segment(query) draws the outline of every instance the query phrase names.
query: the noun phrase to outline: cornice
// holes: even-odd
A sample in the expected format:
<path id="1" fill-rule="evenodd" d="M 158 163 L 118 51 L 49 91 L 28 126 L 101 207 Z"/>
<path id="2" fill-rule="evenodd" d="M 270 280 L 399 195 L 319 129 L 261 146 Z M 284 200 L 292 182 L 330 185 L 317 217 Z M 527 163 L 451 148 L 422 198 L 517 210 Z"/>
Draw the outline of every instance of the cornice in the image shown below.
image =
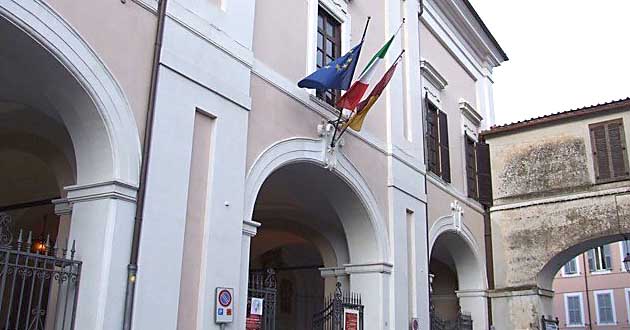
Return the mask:
<path id="1" fill-rule="evenodd" d="M 442 1 L 438 0 L 429 2 L 425 5 L 426 9 L 438 15 L 447 25 L 448 30 L 450 30 L 454 37 L 460 41 L 473 55 L 480 66 L 489 70 L 500 65 L 505 60 L 502 51 L 494 45 L 490 36 L 486 33 L 473 14 L 462 1 Z"/>
<path id="2" fill-rule="evenodd" d="M 420 64 L 421 72 L 422 76 L 426 78 L 433 85 L 440 90 L 442 90 L 448 85 L 448 81 L 425 59 L 421 59 Z"/>

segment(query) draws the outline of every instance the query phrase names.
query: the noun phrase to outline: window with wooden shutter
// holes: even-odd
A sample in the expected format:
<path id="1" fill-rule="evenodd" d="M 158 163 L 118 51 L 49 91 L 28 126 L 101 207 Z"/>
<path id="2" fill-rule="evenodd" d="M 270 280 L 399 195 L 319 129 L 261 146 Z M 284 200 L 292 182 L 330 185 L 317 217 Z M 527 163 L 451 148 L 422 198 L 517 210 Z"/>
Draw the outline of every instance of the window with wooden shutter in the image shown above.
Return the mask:
<path id="1" fill-rule="evenodd" d="M 446 113 L 440 111 L 438 114 L 439 134 L 439 147 L 441 171 L 440 176 L 447 182 L 451 183 L 450 166 L 449 146 L 448 131 L 448 124 L 447 117 Z"/>
<path id="2" fill-rule="evenodd" d="M 476 144 L 476 151 L 478 190 L 478 200 L 482 205 L 491 206 L 493 197 L 492 192 L 491 170 L 490 159 L 490 148 L 488 144 L 482 141 L 481 141 Z"/>
<path id="3" fill-rule="evenodd" d="M 597 182 L 605 182 L 628 178 L 629 174 L 626 146 L 622 119 L 610 121 L 590 125 L 591 144 L 593 152 L 595 174 Z"/>
<path id="4" fill-rule="evenodd" d="M 438 111 L 436 107 L 431 103 L 427 103 L 426 112 L 426 135 L 427 157 L 427 164 L 428 170 L 439 175 L 440 174 L 439 167 L 438 133 Z"/>
<path id="5" fill-rule="evenodd" d="M 341 23 L 338 21 L 324 9 L 320 7 L 318 11 L 317 40 L 316 61 L 316 65 L 318 69 L 324 66 L 341 56 Z M 316 96 L 332 106 L 334 106 L 340 95 L 340 91 L 336 90 L 316 90 Z"/>
<path id="6" fill-rule="evenodd" d="M 466 135 L 465 138 L 465 154 L 466 172 L 467 194 L 469 198 L 478 199 L 477 171 L 476 160 L 476 154 L 475 141 Z"/>

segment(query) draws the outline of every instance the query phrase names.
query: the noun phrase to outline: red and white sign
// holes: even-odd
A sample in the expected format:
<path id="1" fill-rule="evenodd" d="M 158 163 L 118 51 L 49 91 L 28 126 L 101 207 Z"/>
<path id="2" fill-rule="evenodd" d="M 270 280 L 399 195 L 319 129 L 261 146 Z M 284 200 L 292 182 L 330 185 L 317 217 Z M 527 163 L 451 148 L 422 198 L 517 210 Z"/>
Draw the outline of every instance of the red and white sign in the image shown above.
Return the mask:
<path id="1" fill-rule="evenodd" d="M 359 319 L 359 312 L 355 310 L 348 309 L 344 309 L 344 329 L 347 330 L 357 330 L 360 328 Z"/>

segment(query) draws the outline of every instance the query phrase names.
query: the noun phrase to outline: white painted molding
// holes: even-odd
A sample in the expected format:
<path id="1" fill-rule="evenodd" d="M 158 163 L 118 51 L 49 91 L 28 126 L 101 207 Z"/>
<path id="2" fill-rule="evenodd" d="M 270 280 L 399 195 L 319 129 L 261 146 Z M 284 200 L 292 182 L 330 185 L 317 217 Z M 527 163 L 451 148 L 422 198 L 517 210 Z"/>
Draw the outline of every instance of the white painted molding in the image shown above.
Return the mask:
<path id="1" fill-rule="evenodd" d="M 265 180 L 278 169 L 289 164 L 301 162 L 313 163 L 323 167 L 326 165 L 326 143 L 324 139 L 301 138 L 291 138 L 277 143 L 269 147 L 259 155 L 253 163 L 247 174 L 245 188 L 245 206 L 244 214 L 247 220 L 252 218 L 257 195 Z M 380 208 L 366 181 L 355 167 L 339 149 L 336 156 L 336 165 L 332 171 L 338 175 L 354 191 L 366 210 L 375 237 L 380 261 L 389 261 L 389 248 L 387 232 Z"/>
<path id="2" fill-rule="evenodd" d="M 476 126 L 480 126 L 481 122 L 483 118 L 474 108 L 471 104 L 464 99 L 460 99 L 459 102 L 459 108 L 464 116 L 469 120 Z"/>
<path id="3" fill-rule="evenodd" d="M 458 298 L 473 297 L 488 297 L 488 291 L 486 290 L 459 290 L 455 291 L 456 295 Z"/>
<path id="4" fill-rule="evenodd" d="M 326 278 L 333 277 L 338 278 L 336 277 L 344 276 L 348 275 L 346 268 L 342 266 L 343 267 L 325 267 L 319 268 L 322 278 Z"/>
<path id="5" fill-rule="evenodd" d="M 348 274 L 356 274 L 375 273 L 379 273 L 390 274 L 393 269 L 393 264 L 387 263 L 367 263 L 365 264 L 345 264 L 344 267 Z"/>
<path id="6" fill-rule="evenodd" d="M 65 67 L 80 84 L 91 98 L 102 117 L 109 136 L 113 155 L 113 173 L 110 173 L 111 179 L 129 182 L 136 186 L 139 180 L 140 158 L 140 139 L 135 119 L 129 103 L 117 81 L 101 59 L 71 26 L 51 7 L 43 1 L 35 0 L 5 0 L 0 2 L 0 15 L 21 29 L 40 44 Z"/>
<path id="7" fill-rule="evenodd" d="M 476 258 L 480 261 L 480 265 L 485 264 L 479 260 L 481 254 L 481 250 L 472 232 L 462 220 L 460 226 L 455 225 L 458 221 L 454 217 L 452 212 L 452 214 L 440 217 L 431 227 L 428 234 L 429 244 L 429 254 L 431 254 L 436 241 L 442 233 L 451 232 L 456 234 L 459 236 L 468 244 Z"/>
<path id="8" fill-rule="evenodd" d="M 115 199 L 126 200 L 135 204 L 137 188 L 132 185 L 118 181 L 105 181 L 105 182 L 83 185 L 74 185 L 65 187 L 64 189 L 67 193 L 67 200 L 69 203 L 73 203 L 105 199 Z"/>
<path id="9" fill-rule="evenodd" d="M 437 89 L 442 91 L 448 84 L 447 80 L 431 64 L 427 60 L 423 59 L 420 62 L 421 73 L 423 77 Z"/>

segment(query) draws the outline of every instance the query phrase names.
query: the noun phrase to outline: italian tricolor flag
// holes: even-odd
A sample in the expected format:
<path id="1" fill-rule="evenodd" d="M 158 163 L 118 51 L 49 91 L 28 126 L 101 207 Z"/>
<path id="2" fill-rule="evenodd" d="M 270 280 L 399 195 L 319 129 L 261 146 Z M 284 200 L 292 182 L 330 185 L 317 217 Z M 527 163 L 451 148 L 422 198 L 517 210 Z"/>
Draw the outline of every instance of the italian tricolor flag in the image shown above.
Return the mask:
<path id="1" fill-rule="evenodd" d="M 367 89 L 379 63 L 382 62 L 388 50 L 396 35 L 395 33 L 384 45 L 371 59 L 361 74 L 358 80 L 354 82 L 348 91 L 342 96 L 336 104 L 338 107 L 348 109 L 354 111 L 360 102 Z"/>

